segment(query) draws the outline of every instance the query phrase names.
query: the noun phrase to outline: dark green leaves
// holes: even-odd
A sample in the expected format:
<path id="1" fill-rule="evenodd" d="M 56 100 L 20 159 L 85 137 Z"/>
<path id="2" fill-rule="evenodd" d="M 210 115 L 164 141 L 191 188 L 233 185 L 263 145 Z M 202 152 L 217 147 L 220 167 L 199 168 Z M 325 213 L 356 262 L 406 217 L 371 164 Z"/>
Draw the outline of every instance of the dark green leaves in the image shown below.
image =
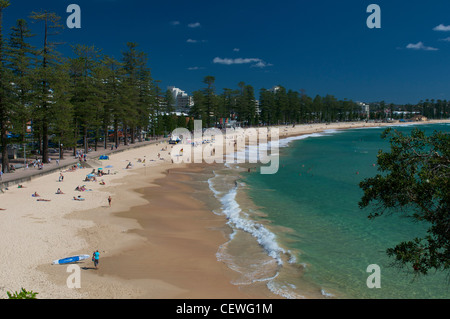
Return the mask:
<path id="1" fill-rule="evenodd" d="M 359 186 L 365 191 L 359 204 L 360 208 L 365 208 L 372 204 L 374 208 L 369 218 L 374 218 L 388 212 L 401 212 L 415 221 L 425 223 L 428 227 L 427 236 L 402 243 L 387 251 L 388 255 L 394 257 L 397 263 L 402 265 L 411 264 L 416 273 L 425 274 L 431 269 L 449 270 L 450 256 L 450 134 L 442 132 L 435 132 L 427 137 L 424 132 L 416 128 L 407 136 L 390 128 L 383 132 L 382 138 L 389 138 L 391 147 L 390 152 L 379 151 L 377 159 L 380 174 L 362 181 Z"/>

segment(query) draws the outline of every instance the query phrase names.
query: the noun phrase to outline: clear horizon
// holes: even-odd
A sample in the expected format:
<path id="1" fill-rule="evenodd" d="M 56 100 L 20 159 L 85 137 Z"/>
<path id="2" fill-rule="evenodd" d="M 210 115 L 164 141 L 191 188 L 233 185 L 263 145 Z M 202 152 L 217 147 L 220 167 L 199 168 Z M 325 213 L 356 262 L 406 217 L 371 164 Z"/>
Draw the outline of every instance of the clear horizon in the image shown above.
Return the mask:
<path id="1" fill-rule="evenodd" d="M 3 26 L 5 39 L 9 38 L 10 29 L 18 18 L 25 18 L 36 35 L 32 43 L 39 47 L 43 39 L 41 25 L 32 23 L 28 17 L 32 11 L 47 10 L 57 12 L 63 25 L 70 14 L 65 11 L 70 3 L 79 4 L 81 11 L 81 29 L 65 29 L 54 40 L 65 43 L 57 49 L 66 57 L 71 56 L 71 45 L 78 44 L 93 45 L 119 60 L 127 42 L 138 42 L 140 50 L 148 53 L 153 80 L 160 80 L 162 90 L 172 85 L 190 94 L 206 86 L 201 82 L 206 75 L 213 75 L 216 80 L 216 92 L 221 93 L 224 88 L 236 89 L 241 81 L 253 86 L 257 99 L 261 88 L 269 89 L 278 84 L 296 91 L 303 90 L 310 96 L 331 94 L 338 98 L 369 103 L 380 101 L 397 104 L 417 104 L 421 99 L 450 100 L 447 84 L 450 79 L 450 65 L 446 62 L 450 48 L 450 18 L 447 13 L 450 3 L 442 1 L 424 4 L 419 1 L 347 1 L 343 4 L 332 1 L 228 1 L 224 3 L 201 1 L 177 1 L 165 2 L 129 0 L 76 0 L 69 2 L 46 0 L 36 3 L 30 0 L 11 0 L 11 6 L 4 10 Z M 369 29 L 365 22 L 370 14 L 365 11 L 370 3 L 377 3 L 381 9 L 381 29 Z"/>

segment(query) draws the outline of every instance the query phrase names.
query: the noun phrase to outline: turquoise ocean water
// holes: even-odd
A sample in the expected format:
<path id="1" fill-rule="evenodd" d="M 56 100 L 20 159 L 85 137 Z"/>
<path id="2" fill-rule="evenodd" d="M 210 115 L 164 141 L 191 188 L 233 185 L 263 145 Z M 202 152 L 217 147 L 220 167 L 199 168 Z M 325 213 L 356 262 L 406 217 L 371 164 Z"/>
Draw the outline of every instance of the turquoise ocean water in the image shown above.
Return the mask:
<path id="1" fill-rule="evenodd" d="M 233 283 L 245 286 L 265 284 L 272 292 L 286 298 L 397 298 L 401 299 L 420 298 L 450 298 L 450 282 L 447 275 L 440 273 L 433 273 L 426 277 L 415 278 L 410 270 L 394 268 L 386 253 L 386 249 L 393 247 L 401 241 L 411 239 L 425 232 L 426 227 L 396 215 L 384 216 L 370 221 L 367 217 L 371 209 L 362 210 L 357 206 L 363 192 L 358 185 L 360 181 L 377 173 L 376 158 L 379 149 L 388 149 L 389 143 L 379 137 L 385 128 L 366 128 L 368 129 L 334 130 L 283 140 L 280 150 L 280 168 L 277 174 L 263 175 L 255 168 L 248 174 L 246 165 L 228 165 L 223 169 L 217 169 L 209 180 L 209 187 L 222 205 L 215 212 L 226 215 L 233 232 L 228 242 L 222 246 L 218 253 L 218 259 L 226 263 L 240 275 Z M 366 280 L 373 273 L 367 271 L 367 267 L 373 264 L 380 266 L 381 288 L 368 288 Z M 450 132 L 450 125 L 444 124 L 419 125 L 428 133 L 438 130 Z M 409 134 L 413 126 L 397 126 L 398 130 Z"/>

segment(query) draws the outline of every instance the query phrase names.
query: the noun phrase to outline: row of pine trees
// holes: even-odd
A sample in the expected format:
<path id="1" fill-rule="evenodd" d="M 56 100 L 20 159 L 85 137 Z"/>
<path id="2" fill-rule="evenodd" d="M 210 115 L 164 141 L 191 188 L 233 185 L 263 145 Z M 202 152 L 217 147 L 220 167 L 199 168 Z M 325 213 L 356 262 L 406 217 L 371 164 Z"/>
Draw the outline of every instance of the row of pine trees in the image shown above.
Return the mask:
<path id="1" fill-rule="evenodd" d="M 193 92 L 194 103 L 191 109 L 191 116 L 202 119 L 208 127 L 216 125 L 220 118 L 226 118 L 237 119 L 241 126 L 274 125 L 319 122 L 349 121 L 362 118 L 361 107 L 356 103 L 345 99 L 340 101 L 330 94 L 323 97 L 316 95 L 314 99 L 306 95 L 303 90 L 299 92 L 287 89 L 280 85 L 270 89 L 260 89 L 259 98 L 255 97 L 256 93 L 253 87 L 240 81 L 237 89 L 224 88 L 222 94 L 217 94 L 215 87 L 215 76 L 206 76 L 203 81 L 205 85 L 204 89 Z"/>

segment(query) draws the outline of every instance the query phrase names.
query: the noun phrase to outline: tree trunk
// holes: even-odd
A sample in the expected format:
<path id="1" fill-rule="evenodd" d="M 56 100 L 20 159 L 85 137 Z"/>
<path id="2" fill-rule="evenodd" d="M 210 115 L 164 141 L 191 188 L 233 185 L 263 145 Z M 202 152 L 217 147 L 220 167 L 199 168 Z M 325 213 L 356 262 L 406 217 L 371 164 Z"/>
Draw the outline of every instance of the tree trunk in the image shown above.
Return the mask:
<path id="1" fill-rule="evenodd" d="M 118 124 L 117 120 L 114 120 L 114 141 L 116 148 L 120 143 L 118 136 Z"/>
<path id="2" fill-rule="evenodd" d="M 6 127 L 1 122 L 1 135 L 2 155 L 2 169 L 3 173 L 5 173 L 9 172 L 9 162 L 7 148 L 7 140 Z"/>
<path id="3" fill-rule="evenodd" d="M 44 119 L 42 125 L 42 139 L 43 143 L 42 148 L 42 162 L 44 163 L 48 163 L 49 158 L 48 147 L 48 124 L 46 119 Z"/>
<path id="4" fill-rule="evenodd" d="M 141 142 L 142 142 L 142 128 L 140 127 L 137 128 L 138 136 L 138 141 Z"/>
<path id="5" fill-rule="evenodd" d="M 108 128 L 106 127 L 104 127 L 104 144 L 103 142 L 105 151 L 107 148 L 108 138 L 109 140 L 108 132 Z"/>
<path id="6" fill-rule="evenodd" d="M 73 155 L 75 158 L 76 154 L 77 147 L 78 135 L 78 130 L 77 119 L 75 119 L 75 126 L 74 135 L 75 141 L 73 149 Z"/>
<path id="7" fill-rule="evenodd" d="M 125 147 L 126 146 L 128 145 L 128 141 L 127 136 L 128 138 L 127 134 L 128 135 L 127 133 L 128 129 L 127 124 L 124 123 L 123 126 L 124 143 Z"/>
<path id="8" fill-rule="evenodd" d="M 130 130 L 131 138 L 131 144 L 134 144 L 135 142 L 135 129 L 133 126 Z"/>
<path id="9" fill-rule="evenodd" d="M 63 148 L 60 142 L 59 149 L 60 159 L 62 160 L 64 159 L 64 155 Z"/>
<path id="10" fill-rule="evenodd" d="M 87 128 L 88 127 L 84 126 L 83 131 L 83 139 L 84 153 L 87 154 L 88 152 L 88 143 L 87 132 Z"/>

